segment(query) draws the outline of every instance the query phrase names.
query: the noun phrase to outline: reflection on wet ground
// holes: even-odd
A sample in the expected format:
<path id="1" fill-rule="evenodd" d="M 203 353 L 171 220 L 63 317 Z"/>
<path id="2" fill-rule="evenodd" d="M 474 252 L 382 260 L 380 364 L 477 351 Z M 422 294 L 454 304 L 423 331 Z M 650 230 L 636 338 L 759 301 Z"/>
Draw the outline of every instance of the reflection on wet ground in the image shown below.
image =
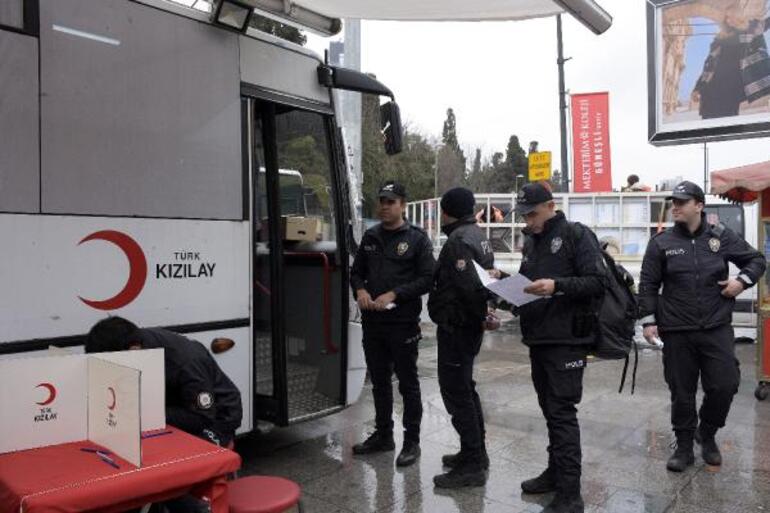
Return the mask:
<path id="1" fill-rule="evenodd" d="M 442 471 L 440 455 L 458 450 L 458 441 L 439 396 L 436 369 L 436 344 L 431 325 L 426 325 L 419 361 L 424 407 L 420 463 L 398 470 L 394 463 L 396 452 L 354 458 L 350 448 L 373 430 L 373 405 L 368 385 L 357 404 L 339 414 L 240 440 L 237 448 L 244 458 L 243 475 L 259 473 L 289 477 L 302 486 L 305 513 L 360 512 L 406 512 L 465 513 L 539 512 L 551 496 L 531 496 L 520 493 L 519 482 L 540 473 L 546 463 L 546 432 L 530 379 L 527 350 L 519 341 L 518 326 L 508 322 L 501 331 L 487 335 L 474 372 L 485 411 L 491 465 L 487 486 L 446 492 L 433 488 L 432 477 Z M 770 401 L 758 403 L 753 394 L 755 387 L 755 345 L 739 345 L 736 350 L 742 365 L 742 383 L 725 428 L 717 435 L 725 461 L 721 469 L 707 469 L 697 454 L 696 465 L 680 475 L 665 470 L 672 435 L 670 430 L 668 392 L 662 377 L 661 352 L 648 350 L 641 353 L 635 395 L 617 393 L 622 367 L 622 362 L 592 362 L 586 373 L 584 395 L 579 412 L 583 441 L 583 493 L 588 513 L 701 513 L 770 511 Z M 396 417 L 400 419 L 401 406 L 396 389 Z M 401 434 L 396 434 L 399 447 Z"/>

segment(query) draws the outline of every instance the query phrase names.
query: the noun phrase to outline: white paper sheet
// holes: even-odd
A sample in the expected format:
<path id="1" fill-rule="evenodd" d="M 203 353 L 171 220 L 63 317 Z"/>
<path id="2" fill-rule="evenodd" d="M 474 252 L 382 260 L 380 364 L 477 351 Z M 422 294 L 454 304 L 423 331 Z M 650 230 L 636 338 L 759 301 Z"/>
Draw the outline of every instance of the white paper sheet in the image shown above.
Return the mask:
<path id="1" fill-rule="evenodd" d="M 521 306 L 528 303 L 542 298 L 541 296 L 525 293 L 523 289 L 533 283 L 528 278 L 518 273 L 504 279 L 500 280 L 491 277 L 479 264 L 474 261 L 475 268 L 481 282 L 485 287 L 508 302 L 516 306 Z"/>
<path id="2" fill-rule="evenodd" d="M 498 281 L 500 281 L 490 276 L 488 272 L 481 267 L 478 263 L 474 261 L 473 264 L 479 278 L 483 286 L 489 288 L 490 285 Z"/>

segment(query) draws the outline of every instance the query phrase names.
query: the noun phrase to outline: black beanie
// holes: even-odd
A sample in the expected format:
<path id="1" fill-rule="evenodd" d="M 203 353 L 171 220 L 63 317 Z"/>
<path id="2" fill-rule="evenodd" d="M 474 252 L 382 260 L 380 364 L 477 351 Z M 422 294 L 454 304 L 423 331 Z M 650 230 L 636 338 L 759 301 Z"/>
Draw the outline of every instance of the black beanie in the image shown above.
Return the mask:
<path id="1" fill-rule="evenodd" d="M 475 204 L 475 200 L 473 192 L 463 187 L 456 187 L 445 192 L 441 199 L 440 205 L 442 210 L 448 215 L 457 219 L 461 219 L 473 214 L 473 209 Z"/>

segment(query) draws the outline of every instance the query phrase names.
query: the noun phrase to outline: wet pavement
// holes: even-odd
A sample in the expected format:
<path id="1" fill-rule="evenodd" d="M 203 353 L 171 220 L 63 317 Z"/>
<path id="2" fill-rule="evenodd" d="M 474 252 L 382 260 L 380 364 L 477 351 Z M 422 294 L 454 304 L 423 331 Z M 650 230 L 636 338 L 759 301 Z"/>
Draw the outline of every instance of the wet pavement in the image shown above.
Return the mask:
<path id="1" fill-rule="evenodd" d="M 238 449 L 245 459 L 241 475 L 266 474 L 289 477 L 301 485 L 305 513 L 361 512 L 510 513 L 539 512 L 552 497 L 521 494 L 519 482 L 540 473 L 547 463 L 545 426 L 531 382 L 527 349 L 519 342 L 518 328 L 512 321 L 499 331 L 486 335 L 474 374 L 485 412 L 488 450 L 492 461 L 486 486 L 446 492 L 433 488 L 432 477 L 442 471 L 440 455 L 459 450 L 459 442 L 442 403 L 438 389 L 436 340 L 427 324 L 419 361 L 424 408 L 422 431 L 422 457 L 412 468 L 395 468 L 395 452 L 366 456 L 352 456 L 351 447 L 373 430 L 373 404 L 368 384 L 357 404 L 335 415 L 239 440 Z M 758 402 L 753 396 L 755 385 L 755 345 L 737 345 L 737 354 L 741 362 L 742 381 L 739 393 L 735 398 L 726 428 L 716 435 L 725 460 L 721 468 L 706 468 L 696 449 L 696 465 L 680 475 L 665 470 L 671 440 L 669 395 L 663 379 L 661 353 L 656 350 L 641 351 L 635 395 L 630 395 L 629 383 L 622 396 L 617 394 L 623 362 L 591 362 L 586 370 L 583 401 L 578 408 L 583 440 L 583 493 L 588 513 L 666 513 L 770 512 L 770 401 Z M 396 423 L 400 422 L 401 402 L 394 383 Z M 403 437 L 396 432 L 397 450 Z"/>

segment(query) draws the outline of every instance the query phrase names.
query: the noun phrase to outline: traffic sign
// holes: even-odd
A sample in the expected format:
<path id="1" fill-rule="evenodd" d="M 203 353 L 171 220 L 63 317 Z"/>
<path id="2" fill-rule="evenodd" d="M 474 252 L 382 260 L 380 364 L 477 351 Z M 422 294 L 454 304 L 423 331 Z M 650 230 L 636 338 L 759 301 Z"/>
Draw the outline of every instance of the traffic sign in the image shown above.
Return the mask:
<path id="1" fill-rule="evenodd" d="M 528 173 L 530 182 L 545 180 L 549 180 L 551 177 L 551 153 L 549 150 L 544 152 L 530 153 L 528 160 Z"/>

